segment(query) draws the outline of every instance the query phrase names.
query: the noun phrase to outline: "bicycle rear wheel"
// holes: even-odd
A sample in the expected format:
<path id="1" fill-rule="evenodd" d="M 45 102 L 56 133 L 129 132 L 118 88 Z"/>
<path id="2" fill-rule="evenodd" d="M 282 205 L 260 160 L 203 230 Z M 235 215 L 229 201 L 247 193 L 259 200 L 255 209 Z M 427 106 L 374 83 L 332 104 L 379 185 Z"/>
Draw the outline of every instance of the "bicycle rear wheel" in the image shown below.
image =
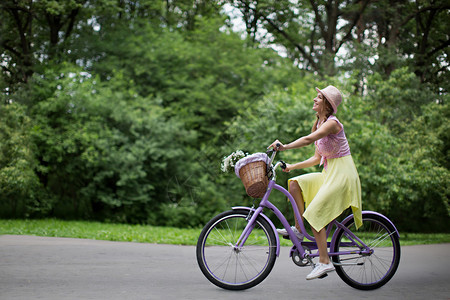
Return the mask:
<path id="1" fill-rule="evenodd" d="M 271 226 L 263 217 L 259 216 L 256 220 L 255 225 L 247 240 L 242 248 L 238 249 L 234 247 L 237 241 L 247 224 L 248 210 L 234 210 L 222 213 L 215 217 L 205 226 L 200 235 L 196 249 L 197 261 L 201 270 L 208 280 L 221 288 L 233 290 L 240 290 L 250 288 L 258 284 L 267 277 L 272 269 L 276 259 L 276 239 Z"/>
<path id="2" fill-rule="evenodd" d="M 400 246 L 399 239 L 393 227 L 383 218 L 375 214 L 363 214 L 363 225 L 357 231 L 352 217 L 344 225 L 354 233 L 367 245 L 373 250 L 370 254 L 356 254 L 357 252 L 364 249 L 351 242 L 346 233 L 342 230 L 338 232 L 334 248 L 336 252 L 350 251 L 354 251 L 355 254 L 345 255 L 333 256 L 333 261 L 338 275 L 349 285 L 357 289 L 366 290 L 371 290 L 379 288 L 388 282 L 395 273 L 398 267 L 400 259 Z"/>

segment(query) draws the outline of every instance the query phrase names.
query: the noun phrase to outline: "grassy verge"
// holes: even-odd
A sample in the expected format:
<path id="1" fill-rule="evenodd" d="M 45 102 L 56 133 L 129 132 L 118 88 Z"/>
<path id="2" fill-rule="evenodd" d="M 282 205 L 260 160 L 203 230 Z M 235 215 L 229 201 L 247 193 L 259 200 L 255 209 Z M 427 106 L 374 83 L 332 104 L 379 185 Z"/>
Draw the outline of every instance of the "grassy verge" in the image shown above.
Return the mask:
<path id="1" fill-rule="evenodd" d="M 112 224 L 96 222 L 74 221 L 66 221 L 51 219 L 46 219 L 42 220 L 0 220 L 0 235 L 8 234 L 15 235 L 28 235 L 54 237 L 82 238 L 87 239 L 117 241 L 166 244 L 195 245 L 201 230 L 202 229 L 183 229 L 138 225 L 116 224 Z"/>
<path id="2" fill-rule="evenodd" d="M 0 220 L 0 235 L 10 234 L 13 235 L 28 235 L 52 237 L 62 237 L 131 242 L 186 245 L 195 245 L 199 236 L 201 229 L 185 229 L 139 225 L 111 224 L 95 222 L 75 221 L 64 221 L 52 219 L 46 219 L 42 220 Z M 425 244 L 450 243 L 450 234 L 431 234 L 401 233 L 401 245 L 414 245 Z M 280 238 L 282 246 L 291 246 L 291 242 Z"/>

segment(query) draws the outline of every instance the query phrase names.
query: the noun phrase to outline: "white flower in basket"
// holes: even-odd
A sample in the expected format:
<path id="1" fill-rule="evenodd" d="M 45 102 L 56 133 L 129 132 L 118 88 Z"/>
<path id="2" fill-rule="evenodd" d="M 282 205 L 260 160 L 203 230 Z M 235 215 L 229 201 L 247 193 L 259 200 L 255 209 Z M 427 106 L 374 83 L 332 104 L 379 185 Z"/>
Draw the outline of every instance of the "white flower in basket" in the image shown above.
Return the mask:
<path id="1" fill-rule="evenodd" d="M 237 150 L 229 155 L 229 156 L 223 158 L 221 166 L 221 170 L 224 172 L 229 172 L 234 169 L 237 162 L 248 155 L 248 153 L 245 153 L 241 150 Z"/>

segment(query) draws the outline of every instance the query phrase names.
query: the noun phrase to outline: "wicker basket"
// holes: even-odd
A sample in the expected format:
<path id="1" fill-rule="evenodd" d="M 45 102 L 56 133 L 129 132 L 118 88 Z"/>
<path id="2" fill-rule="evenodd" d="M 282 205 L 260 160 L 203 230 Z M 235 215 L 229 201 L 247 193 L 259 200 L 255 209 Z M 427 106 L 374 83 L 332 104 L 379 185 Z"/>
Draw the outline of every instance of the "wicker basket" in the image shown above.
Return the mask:
<path id="1" fill-rule="evenodd" d="M 268 179 L 266 175 L 266 170 L 267 166 L 264 161 L 258 161 L 254 162 L 251 162 L 240 168 L 239 175 L 245 187 L 247 193 L 250 197 L 257 198 L 262 198 L 267 190 L 268 184 Z"/>

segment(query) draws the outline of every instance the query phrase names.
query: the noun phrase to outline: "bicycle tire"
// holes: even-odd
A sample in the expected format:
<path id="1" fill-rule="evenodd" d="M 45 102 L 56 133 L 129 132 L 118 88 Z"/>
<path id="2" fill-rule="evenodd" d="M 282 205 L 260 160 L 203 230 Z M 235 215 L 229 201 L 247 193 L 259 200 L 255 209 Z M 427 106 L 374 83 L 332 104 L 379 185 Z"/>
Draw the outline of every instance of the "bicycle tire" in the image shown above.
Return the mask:
<path id="1" fill-rule="evenodd" d="M 350 218 L 344 225 L 354 233 L 367 245 L 374 251 L 370 254 L 366 255 L 357 254 L 334 256 L 332 259 L 335 264 L 336 271 L 343 281 L 354 288 L 362 290 L 371 290 L 376 289 L 386 284 L 394 275 L 399 265 L 401 252 L 399 239 L 392 225 L 383 218 L 375 214 L 365 213 L 363 216 L 363 226 L 356 230 L 353 218 Z M 349 244 L 345 245 L 343 243 L 351 241 L 347 237 L 343 229 L 337 233 L 334 245 L 334 251 L 359 251 L 360 247 L 349 247 Z"/>
<path id="2" fill-rule="evenodd" d="M 215 285 L 225 289 L 234 290 L 241 290 L 250 288 L 255 286 L 264 280 L 270 273 L 274 265 L 276 258 L 276 247 L 277 249 L 275 234 L 271 226 L 264 218 L 260 216 L 256 219 L 255 226 L 245 244 L 243 248 L 237 250 L 233 247 L 236 243 L 248 222 L 246 219 L 249 213 L 249 210 L 233 210 L 221 213 L 209 221 L 203 229 L 198 240 L 196 250 L 197 261 L 200 268 L 207 279 Z"/>

